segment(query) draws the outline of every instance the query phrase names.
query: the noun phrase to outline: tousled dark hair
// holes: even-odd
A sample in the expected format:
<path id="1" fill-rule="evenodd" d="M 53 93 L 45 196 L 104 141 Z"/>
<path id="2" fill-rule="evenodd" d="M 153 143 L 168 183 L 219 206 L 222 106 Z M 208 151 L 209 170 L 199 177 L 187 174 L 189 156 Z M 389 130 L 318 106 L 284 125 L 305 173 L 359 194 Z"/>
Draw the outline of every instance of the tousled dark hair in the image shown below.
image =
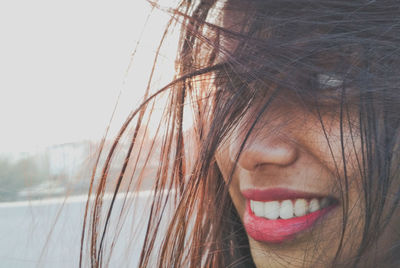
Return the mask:
<path id="1" fill-rule="evenodd" d="M 284 94 L 286 100 L 312 111 L 320 119 L 321 127 L 325 132 L 323 114 L 332 113 L 340 120 L 342 159 L 334 159 L 336 165 L 343 211 L 342 239 L 330 264 L 357 267 L 367 251 L 378 239 L 396 211 L 400 197 L 400 134 L 400 6 L 397 0 L 374 1 L 276 0 L 230 0 L 224 1 L 210 0 L 186 1 L 181 2 L 177 8 L 164 8 L 171 16 L 170 27 L 181 24 L 181 34 L 178 53 L 176 79 L 152 95 L 146 95 L 142 105 L 131 114 L 111 148 L 102 169 L 95 165 L 89 196 L 95 195 L 94 202 L 88 201 L 81 247 L 81 266 L 83 265 L 84 245 L 89 244 L 89 262 L 92 267 L 101 267 L 106 263 L 104 241 L 109 223 L 116 214 L 112 214 L 115 197 L 123 184 L 129 184 L 128 191 L 137 190 L 145 179 L 137 165 L 137 159 L 155 157 L 159 162 L 152 189 L 157 193 L 170 192 L 166 195 L 154 195 L 140 259 L 139 267 L 150 267 L 151 262 L 158 267 L 253 267 L 246 234 L 228 193 L 228 186 L 234 171 L 226 184 L 215 161 L 215 153 L 243 117 L 250 111 L 255 113 L 247 123 L 249 130 L 241 148 L 262 116 L 267 114 L 271 103 Z M 347 174 L 346 148 L 344 144 L 343 129 L 350 129 L 354 147 L 359 139 L 361 150 L 357 155 L 357 175 L 361 177 L 364 217 L 362 240 L 354 249 L 354 255 L 348 260 L 341 260 L 344 237 L 348 227 L 348 190 L 351 179 Z M 143 147 L 140 138 L 148 126 L 144 120 L 161 94 L 168 94 L 168 105 L 159 126 L 160 131 L 147 152 L 134 149 Z M 118 173 L 111 175 L 110 168 L 121 139 L 132 128 L 128 149 Z M 386 267 L 394 267 L 400 264 L 400 242 L 388 250 L 384 258 L 376 260 Z M 175 207 L 166 232 L 158 232 L 167 204 L 173 201 Z M 114 199 L 105 210 L 102 199 L 107 185 L 112 180 Z M 187 115 L 187 105 L 191 109 L 194 120 L 193 127 L 189 135 L 183 130 L 184 119 Z M 226 24 L 224 15 L 228 12 L 238 15 L 237 23 Z M 158 236 L 163 240 L 159 249 L 155 242 Z M 156 2 L 149 1 L 155 8 L 164 9 Z M 256 102 L 260 109 L 252 110 Z"/>

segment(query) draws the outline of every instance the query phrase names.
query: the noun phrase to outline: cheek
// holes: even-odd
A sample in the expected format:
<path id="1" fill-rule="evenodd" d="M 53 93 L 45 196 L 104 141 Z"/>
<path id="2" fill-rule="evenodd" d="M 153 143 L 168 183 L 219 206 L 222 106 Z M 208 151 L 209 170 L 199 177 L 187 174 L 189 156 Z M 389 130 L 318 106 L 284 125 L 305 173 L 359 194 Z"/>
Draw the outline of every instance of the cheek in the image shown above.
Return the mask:
<path id="1" fill-rule="evenodd" d="M 360 169 L 359 164 L 361 160 L 361 140 L 354 123 L 353 129 L 349 129 L 349 119 L 346 119 L 341 131 L 340 123 L 337 119 L 331 120 L 325 120 L 322 126 L 320 121 L 315 121 L 311 124 L 307 124 L 308 131 L 304 133 L 301 143 L 306 145 L 307 150 L 316 159 L 329 169 L 335 178 L 342 178 L 344 175 L 344 170 L 346 167 L 346 172 L 349 178 L 361 177 L 359 173 Z"/>
<path id="2" fill-rule="evenodd" d="M 228 178 L 233 167 L 233 164 L 231 160 L 230 152 L 229 148 L 228 143 L 225 143 L 219 147 L 215 155 L 215 158 L 218 166 L 225 182 L 227 183 Z"/>
<path id="3" fill-rule="evenodd" d="M 234 166 L 234 163 L 232 159 L 231 151 L 227 142 L 219 148 L 215 156 L 216 162 L 226 184 L 229 183 L 229 192 L 233 203 L 241 218 L 244 213 L 245 208 L 244 203 L 245 205 L 245 200 L 240 192 L 239 181 L 238 177 L 236 173 L 234 174 L 230 183 L 228 181 Z"/>

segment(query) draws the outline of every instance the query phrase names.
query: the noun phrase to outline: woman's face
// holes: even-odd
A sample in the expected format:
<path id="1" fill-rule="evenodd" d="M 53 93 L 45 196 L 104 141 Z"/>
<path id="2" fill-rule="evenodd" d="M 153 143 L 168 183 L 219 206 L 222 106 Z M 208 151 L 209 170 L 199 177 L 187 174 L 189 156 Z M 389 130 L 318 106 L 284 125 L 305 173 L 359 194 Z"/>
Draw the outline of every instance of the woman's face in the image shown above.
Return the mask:
<path id="1" fill-rule="evenodd" d="M 253 259 L 257 267 L 326 267 L 336 257 L 338 261 L 343 263 L 355 256 L 362 239 L 364 224 L 365 203 L 360 164 L 362 161 L 361 140 L 357 131 L 359 127 L 357 104 L 340 114 L 340 104 L 332 102 L 322 105 L 319 114 L 301 101 L 282 91 L 262 115 L 245 142 L 245 137 L 262 105 L 254 105 L 232 131 L 218 149 L 216 156 L 216 161 L 224 179 L 229 185 L 230 196 L 246 230 Z M 226 8 L 223 13 L 222 26 L 233 31 L 240 31 L 247 20 L 239 8 Z M 373 252 L 365 254 L 379 258 L 399 237 L 393 235 L 393 228 L 388 227 L 380 237 Z M 237 44 L 233 40 L 221 41 L 228 51 L 234 51 Z M 361 259 L 361 264 L 365 267 L 372 265 L 365 259 Z M 340 255 L 336 256 L 339 245 L 342 246 Z M 394 216 L 397 223 L 400 217 Z M 236 157 L 241 149 L 240 158 Z"/>
<path id="2" fill-rule="evenodd" d="M 237 162 L 237 155 L 253 120 L 260 107 L 254 106 L 253 110 L 249 111 L 220 147 L 216 155 L 216 160 L 223 177 L 227 182 L 236 163 L 229 189 L 230 195 L 246 230 L 253 259 L 257 267 L 309 267 L 314 264 L 320 267 L 323 263 L 333 259 L 340 242 L 343 221 L 343 203 L 340 189 L 344 187 L 342 179 L 343 175 L 343 158 L 341 146 L 340 123 L 334 110 L 322 117 L 324 128 L 322 128 L 321 121 L 313 112 L 303 108 L 294 101 L 285 101 L 285 96 L 281 95 L 273 102 L 257 123 L 246 141 Z M 349 183 L 348 196 L 351 226 L 345 235 L 344 244 L 350 247 L 356 237 L 360 241 L 362 224 L 362 212 L 360 196 L 361 188 L 358 176 L 355 156 L 360 147 L 358 139 L 346 129 L 343 134 L 343 142 L 346 146 L 346 162 L 351 171 L 346 177 L 354 179 Z M 224 12 L 223 27 L 239 32 L 241 27 L 247 20 L 240 10 L 227 8 Z M 236 46 L 235 42 L 224 42 L 228 51 L 233 51 Z M 356 234 L 349 240 L 348 232 Z"/>
<path id="3" fill-rule="evenodd" d="M 357 129 L 355 119 L 343 116 L 342 135 L 338 108 L 331 106 L 322 116 L 323 128 L 320 118 L 312 111 L 292 101 L 287 101 L 287 94 L 281 94 L 269 107 L 255 126 L 244 146 L 235 168 L 229 190 L 231 198 L 247 232 L 252 256 L 257 267 L 324 267 L 334 258 L 341 239 L 343 223 L 343 214 L 346 213 L 348 220 L 344 234 L 343 250 L 339 260 L 344 260 L 352 257 L 361 241 L 363 226 L 363 193 L 358 164 L 360 160 L 360 140 L 350 125 Z M 254 121 L 255 116 L 250 114 L 259 112 L 256 107 L 245 116 L 220 147 L 216 156 L 216 160 L 224 179 L 228 181 L 238 153 L 250 127 L 248 122 Z M 389 233 L 382 236 L 382 243 L 388 243 L 391 239 Z M 348 200 L 340 194 L 348 192 Z M 344 174 L 344 162 L 348 173 Z M 342 208 L 347 206 L 347 212 Z"/>

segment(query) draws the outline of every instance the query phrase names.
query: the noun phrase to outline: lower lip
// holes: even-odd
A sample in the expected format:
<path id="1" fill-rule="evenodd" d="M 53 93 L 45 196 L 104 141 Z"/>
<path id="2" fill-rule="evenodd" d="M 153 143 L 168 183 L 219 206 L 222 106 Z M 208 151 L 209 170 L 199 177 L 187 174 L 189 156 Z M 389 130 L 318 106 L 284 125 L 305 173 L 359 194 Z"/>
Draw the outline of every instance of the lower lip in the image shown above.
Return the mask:
<path id="1" fill-rule="evenodd" d="M 258 241 L 269 243 L 282 243 L 293 239 L 298 234 L 312 228 L 316 222 L 333 209 L 335 205 L 330 206 L 325 208 L 308 214 L 304 216 L 291 218 L 292 219 L 281 219 L 271 220 L 264 218 L 255 216 L 250 207 L 250 201 L 247 199 L 247 207 L 243 218 L 245 229 L 249 236 Z"/>

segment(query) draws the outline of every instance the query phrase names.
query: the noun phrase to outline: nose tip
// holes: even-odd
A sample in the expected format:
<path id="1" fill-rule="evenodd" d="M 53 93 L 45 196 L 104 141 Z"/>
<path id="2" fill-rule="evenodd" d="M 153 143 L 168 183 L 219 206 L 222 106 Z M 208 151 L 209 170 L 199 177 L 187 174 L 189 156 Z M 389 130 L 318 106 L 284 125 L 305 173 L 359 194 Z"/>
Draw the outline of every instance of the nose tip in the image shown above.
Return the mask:
<path id="1" fill-rule="evenodd" d="M 261 166 L 273 165 L 278 166 L 288 166 L 292 164 L 297 160 L 298 156 L 298 151 L 296 145 L 289 142 L 287 142 L 277 139 L 272 140 L 257 141 L 249 143 L 245 146 L 239 158 L 238 165 L 244 169 L 251 171 Z"/>

